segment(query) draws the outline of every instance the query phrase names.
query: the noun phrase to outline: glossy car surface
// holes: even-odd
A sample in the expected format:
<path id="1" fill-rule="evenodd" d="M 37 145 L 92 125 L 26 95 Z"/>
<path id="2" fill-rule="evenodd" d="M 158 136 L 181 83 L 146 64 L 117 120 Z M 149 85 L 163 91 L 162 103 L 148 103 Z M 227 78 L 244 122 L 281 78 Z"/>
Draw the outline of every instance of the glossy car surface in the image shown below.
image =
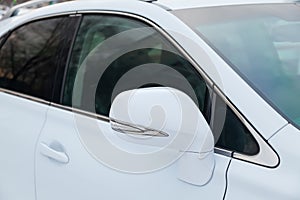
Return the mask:
<path id="1" fill-rule="evenodd" d="M 195 1 L 165 0 L 149 2 L 131 0 L 125 1 L 105 1 L 78 1 L 61 3 L 35 10 L 27 14 L 6 19 L 0 22 L 0 120 L 1 132 L 0 149 L 0 199 L 122 199 L 299 199 L 300 171 L 299 143 L 300 137 L 299 83 L 300 63 L 300 8 L 297 2 L 263 1 Z"/>

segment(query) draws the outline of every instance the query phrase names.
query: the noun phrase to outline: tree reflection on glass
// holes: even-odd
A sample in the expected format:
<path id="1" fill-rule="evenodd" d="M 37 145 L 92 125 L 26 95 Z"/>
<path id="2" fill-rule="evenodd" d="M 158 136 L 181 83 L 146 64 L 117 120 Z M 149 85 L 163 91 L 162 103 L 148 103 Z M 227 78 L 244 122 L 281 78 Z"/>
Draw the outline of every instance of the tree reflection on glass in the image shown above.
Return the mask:
<path id="1" fill-rule="evenodd" d="M 51 94 L 56 68 L 56 64 L 59 57 L 59 49 L 63 42 L 61 36 L 64 29 L 65 22 L 65 18 L 54 18 L 29 24 L 28 24 L 12 32 L 1 49 L 0 52 L 0 87 L 13 90 L 38 97 L 47 99 Z"/>

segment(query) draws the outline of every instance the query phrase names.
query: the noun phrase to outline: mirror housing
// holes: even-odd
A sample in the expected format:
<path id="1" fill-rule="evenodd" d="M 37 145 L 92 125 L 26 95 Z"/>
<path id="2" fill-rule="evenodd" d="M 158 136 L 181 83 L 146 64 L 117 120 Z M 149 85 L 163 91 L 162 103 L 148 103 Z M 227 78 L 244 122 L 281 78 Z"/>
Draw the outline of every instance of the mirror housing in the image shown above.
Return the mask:
<path id="1" fill-rule="evenodd" d="M 209 126 L 199 109 L 189 96 L 177 89 L 165 87 L 154 87 L 150 88 L 144 88 L 126 91 L 117 95 L 112 104 L 109 116 L 111 127 L 117 135 L 121 133 L 123 139 L 132 143 L 144 145 L 148 145 L 153 147 L 171 149 L 181 155 L 177 161 L 178 167 L 178 178 L 184 182 L 199 186 L 207 184 L 211 179 L 214 169 L 215 164 L 214 155 L 214 140 L 213 135 Z"/>

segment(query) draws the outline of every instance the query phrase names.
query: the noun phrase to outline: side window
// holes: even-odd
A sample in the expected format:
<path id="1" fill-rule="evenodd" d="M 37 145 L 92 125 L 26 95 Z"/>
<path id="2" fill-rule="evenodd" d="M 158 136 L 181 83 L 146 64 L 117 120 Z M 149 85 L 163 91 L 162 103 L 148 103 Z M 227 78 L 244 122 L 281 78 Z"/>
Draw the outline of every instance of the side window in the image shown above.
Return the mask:
<path id="1" fill-rule="evenodd" d="M 78 33 L 67 74 L 63 96 L 63 104 L 71 106 L 103 115 L 108 116 L 111 104 L 115 96 L 121 92 L 126 90 L 147 87 L 155 87 L 160 86 L 176 88 L 188 94 L 199 107 L 201 111 L 206 113 L 207 103 L 209 93 L 204 81 L 187 60 L 182 57 L 178 51 L 159 33 L 152 27 L 138 21 L 130 18 L 108 15 L 88 15 L 84 17 Z"/>
<path id="2" fill-rule="evenodd" d="M 255 155 L 258 151 L 258 145 L 248 130 L 234 113 L 220 98 L 216 98 L 215 109 L 210 114 L 210 95 L 213 92 L 207 87 L 205 82 L 186 59 L 160 34 L 153 28 L 139 21 L 130 18 L 108 15 L 88 15 L 84 16 L 77 35 L 67 72 L 62 99 L 62 104 L 107 116 L 108 116 L 111 104 L 115 96 L 121 92 L 126 90 L 147 87 L 155 87 L 160 86 L 177 88 L 190 96 L 209 122 L 212 115 L 212 129 L 214 133 L 217 147 L 250 155 Z"/>
<path id="3" fill-rule="evenodd" d="M 5 42 L 0 51 L 0 87 L 40 98 L 47 100 L 51 100 L 52 96 L 52 90 L 54 85 L 54 81 L 56 73 L 57 65 L 64 57 L 60 55 L 64 47 L 64 42 L 67 36 L 66 34 L 66 30 L 68 23 L 68 17 L 62 17 L 58 18 L 54 18 L 33 22 L 25 25 L 13 31 Z"/>
<path id="4" fill-rule="evenodd" d="M 215 139 L 216 143 L 216 147 L 217 147 L 231 151 L 240 153 L 248 155 L 254 155 L 258 153 L 259 147 L 256 141 L 250 132 L 241 121 L 229 106 L 226 105 L 222 99 L 218 96 L 216 96 L 216 100 L 214 110 L 213 118 L 211 124 Z"/>

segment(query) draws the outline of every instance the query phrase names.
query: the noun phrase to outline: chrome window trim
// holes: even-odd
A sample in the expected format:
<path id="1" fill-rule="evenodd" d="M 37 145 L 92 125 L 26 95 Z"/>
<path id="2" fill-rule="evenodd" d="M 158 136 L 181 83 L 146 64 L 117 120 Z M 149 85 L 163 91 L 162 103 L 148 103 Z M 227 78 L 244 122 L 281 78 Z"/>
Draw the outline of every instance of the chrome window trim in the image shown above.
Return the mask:
<path id="1" fill-rule="evenodd" d="M 228 150 L 217 147 L 214 148 L 214 153 L 216 153 L 224 156 L 231 157 L 232 157 L 233 153 L 233 152 Z"/>
<path id="2" fill-rule="evenodd" d="M 46 105 L 50 105 L 50 102 L 40 98 L 34 97 L 30 95 L 28 95 L 21 93 L 6 89 L 2 88 L 0 88 L 0 92 L 4 93 L 18 97 L 33 101 L 39 103 L 45 104 Z"/>
<path id="3" fill-rule="evenodd" d="M 51 106 L 56 108 L 65 110 L 71 112 L 79 114 L 96 119 L 101 120 L 106 122 L 110 122 L 110 121 L 109 117 L 106 117 L 106 116 L 91 112 L 82 110 L 83 109 L 73 108 L 75 107 L 65 106 L 60 104 L 54 103 L 51 102 L 50 105 Z"/>

